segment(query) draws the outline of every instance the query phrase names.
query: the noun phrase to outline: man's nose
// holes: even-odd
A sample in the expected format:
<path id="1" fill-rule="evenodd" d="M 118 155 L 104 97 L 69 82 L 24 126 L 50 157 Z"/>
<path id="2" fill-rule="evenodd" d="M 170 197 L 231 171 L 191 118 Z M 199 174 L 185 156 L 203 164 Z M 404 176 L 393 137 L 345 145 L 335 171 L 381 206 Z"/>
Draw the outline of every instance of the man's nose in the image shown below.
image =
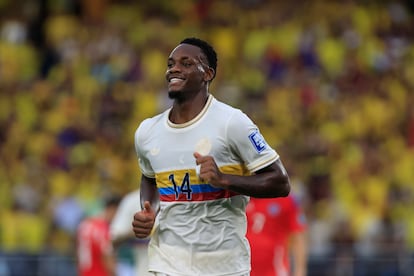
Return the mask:
<path id="1" fill-rule="evenodd" d="M 175 65 L 171 65 L 167 70 L 167 73 L 176 72 L 181 70 L 178 64 L 173 64 Z"/>

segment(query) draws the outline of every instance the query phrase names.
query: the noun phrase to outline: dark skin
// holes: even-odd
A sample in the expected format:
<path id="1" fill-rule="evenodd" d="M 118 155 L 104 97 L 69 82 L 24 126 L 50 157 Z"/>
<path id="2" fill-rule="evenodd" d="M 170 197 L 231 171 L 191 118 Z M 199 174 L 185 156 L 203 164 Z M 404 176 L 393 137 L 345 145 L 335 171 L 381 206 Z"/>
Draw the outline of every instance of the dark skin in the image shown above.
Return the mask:
<path id="1" fill-rule="evenodd" d="M 168 59 L 166 77 L 168 84 L 168 89 L 169 97 L 174 99 L 173 106 L 169 115 L 170 121 L 176 124 L 181 124 L 189 121 L 197 116 L 203 108 L 209 96 L 208 87 L 215 75 L 214 69 L 208 66 L 207 58 L 199 47 L 187 44 L 179 44 L 171 53 Z M 231 190 L 244 195 L 261 198 L 270 197 L 284 197 L 288 195 L 290 191 L 290 184 L 288 175 L 283 165 L 279 159 L 270 165 L 260 170 L 249 176 L 244 176 L 225 174 L 220 171 L 213 157 L 208 155 L 204 156 L 196 152 L 194 153 L 195 163 L 200 166 L 200 172 L 199 176 L 202 181 L 206 182 L 215 187 Z M 132 224 L 134 233 L 137 238 L 147 238 L 151 233 L 159 206 L 159 196 L 155 179 L 147 177 L 143 175 L 141 181 L 141 205 L 143 210 L 135 213 Z"/>

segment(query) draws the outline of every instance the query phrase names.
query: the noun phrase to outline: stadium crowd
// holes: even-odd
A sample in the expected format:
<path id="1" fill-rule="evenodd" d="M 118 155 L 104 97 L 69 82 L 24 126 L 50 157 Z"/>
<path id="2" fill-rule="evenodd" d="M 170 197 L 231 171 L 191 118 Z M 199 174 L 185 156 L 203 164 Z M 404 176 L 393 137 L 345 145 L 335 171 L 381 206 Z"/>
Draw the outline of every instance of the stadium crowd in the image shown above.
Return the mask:
<path id="1" fill-rule="evenodd" d="M 141 120 L 166 108 L 165 85 L 166 56 L 181 38 L 189 36 L 203 37 L 215 46 L 219 55 L 217 77 L 210 90 L 216 97 L 247 112 L 259 125 L 268 142 L 275 147 L 285 162 L 296 192 L 302 196 L 308 221 L 309 275 L 406 275 L 413 270 L 414 248 L 414 8 L 408 1 L 300 1 L 233 0 L 129 1 L 125 0 L 43 1 L 1 0 L 0 8 L 0 275 L 27 275 L 28 270 L 37 275 L 63 275 L 74 270 L 74 233 L 83 217 L 96 213 L 103 207 L 100 198 L 111 193 L 124 195 L 138 187 L 140 176 L 133 143 L 133 133 Z"/>

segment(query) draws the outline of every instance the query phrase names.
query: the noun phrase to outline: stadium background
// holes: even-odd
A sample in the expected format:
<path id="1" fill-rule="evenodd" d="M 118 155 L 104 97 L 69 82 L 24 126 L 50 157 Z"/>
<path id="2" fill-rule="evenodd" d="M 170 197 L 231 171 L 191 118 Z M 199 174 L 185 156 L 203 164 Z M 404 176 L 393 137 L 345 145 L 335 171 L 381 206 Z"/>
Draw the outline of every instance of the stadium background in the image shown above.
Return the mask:
<path id="1" fill-rule="evenodd" d="M 285 162 L 292 179 L 294 190 L 303 200 L 309 224 L 309 275 L 408 275 L 412 270 L 414 246 L 414 84 L 413 5 L 408 1 L 316 1 L 216 0 L 182 1 L 38 0 L 0 0 L 0 218 L 0 275 L 19 270 L 25 271 L 23 275 L 69 275 L 73 272 L 73 235 L 80 217 L 98 212 L 101 207 L 100 198 L 109 193 L 124 194 L 138 187 L 140 177 L 133 145 L 133 133 L 141 120 L 162 110 L 169 104 L 165 92 L 164 74 L 167 54 L 183 37 L 200 36 L 215 45 L 219 56 L 217 76 L 211 87 L 212 95 L 244 110 L 257 122 L 269 143 L 277 149 Z"/>

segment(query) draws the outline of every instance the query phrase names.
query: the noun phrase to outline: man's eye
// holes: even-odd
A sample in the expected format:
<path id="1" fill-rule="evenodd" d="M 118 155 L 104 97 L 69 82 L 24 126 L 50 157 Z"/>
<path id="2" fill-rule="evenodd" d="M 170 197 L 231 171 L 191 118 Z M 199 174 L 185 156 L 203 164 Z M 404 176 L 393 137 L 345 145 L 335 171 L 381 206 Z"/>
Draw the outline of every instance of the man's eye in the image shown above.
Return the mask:
<path id="1" fill-rule="evenodd" d="M 193 65 L 192 64 L 191 62 L 183 62 L 183 64 L 185 67 L 189 67 Z"/>

